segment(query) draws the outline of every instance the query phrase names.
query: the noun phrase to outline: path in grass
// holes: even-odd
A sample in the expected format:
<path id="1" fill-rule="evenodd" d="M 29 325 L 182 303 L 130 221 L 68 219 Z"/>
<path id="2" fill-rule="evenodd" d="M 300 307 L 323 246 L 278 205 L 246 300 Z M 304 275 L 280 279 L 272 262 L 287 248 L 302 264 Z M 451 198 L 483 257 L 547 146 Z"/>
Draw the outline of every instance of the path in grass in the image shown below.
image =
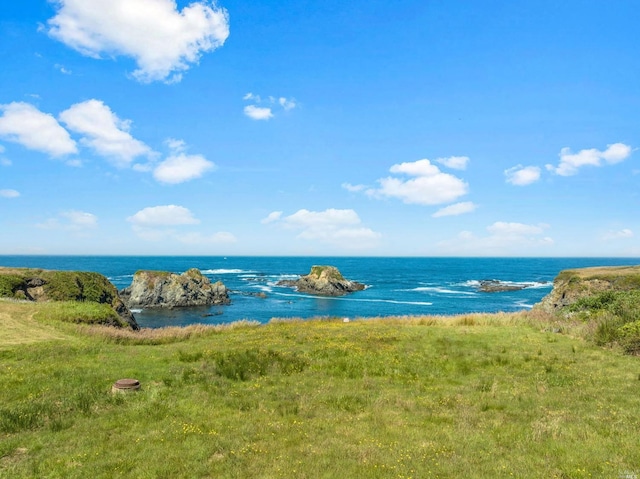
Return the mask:
<path id="1" fill-rule="evenodd" d="M 37 310 L 37 306 L 29 303 L 22 303 L 0 300 L 0 349 L 22 344 L 27 344 L 45 341 L 59 340 L 68 339 L 70 336 L 58 330 L 53 326 L 40 323 L 33 319 L 33 316 Z"/>

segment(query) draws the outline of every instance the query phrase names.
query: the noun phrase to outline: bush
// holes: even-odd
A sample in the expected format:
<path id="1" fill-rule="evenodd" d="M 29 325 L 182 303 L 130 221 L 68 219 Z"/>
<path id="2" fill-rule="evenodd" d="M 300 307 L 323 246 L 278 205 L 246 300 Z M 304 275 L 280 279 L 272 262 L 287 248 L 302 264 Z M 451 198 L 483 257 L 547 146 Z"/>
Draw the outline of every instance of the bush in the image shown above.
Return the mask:
<path id="1" fill-rule="evenodd" d="M 24 285 L 25 279 L 19 275 L 11 274 L 0 274 L 0 297 L 9 297 L 13 298 L 18 288 Z"/>

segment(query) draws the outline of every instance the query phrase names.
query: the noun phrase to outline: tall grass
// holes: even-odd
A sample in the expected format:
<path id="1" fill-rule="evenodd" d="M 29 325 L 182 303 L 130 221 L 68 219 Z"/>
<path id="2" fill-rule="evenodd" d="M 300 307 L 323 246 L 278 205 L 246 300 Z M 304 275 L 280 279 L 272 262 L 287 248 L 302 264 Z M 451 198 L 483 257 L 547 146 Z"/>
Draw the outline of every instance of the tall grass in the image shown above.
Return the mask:
<path id="1" fill-rule="evenodd" d="M 0 477 L 17 478 L 292 478 L 511 478 L 564 478 L 615 477 L 640 473 L 640 450 L 638 446 L 640 367 L 638 359 L 561 332 L 549 317 L 533 310 L 529 313 L 426 318 L 418 317 L 359 319 L 346 323 L 340 318 L 305 321 L 274 321 L 266 326 L 249 323 L 217 327 L 197 326 L 135 332 L 100 326 L 64 324 L 60 328 L 72 339 L 0 348 Z M 142 388 L 133 394 L 111 394 L 112 382 L 125 377 L 139 378 Z M 573 317 L 566 330 L 589 324 Z"/>

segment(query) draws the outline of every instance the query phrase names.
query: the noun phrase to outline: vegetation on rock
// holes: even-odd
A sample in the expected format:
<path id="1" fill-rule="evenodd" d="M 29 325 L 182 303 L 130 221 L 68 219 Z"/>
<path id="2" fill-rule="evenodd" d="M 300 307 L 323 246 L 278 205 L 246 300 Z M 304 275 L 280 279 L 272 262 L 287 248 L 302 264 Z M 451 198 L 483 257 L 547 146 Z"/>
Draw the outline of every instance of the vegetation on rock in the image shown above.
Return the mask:
<path id="1" fill-rule="evenodd" d="M 297 291 L 307 293 L 325 296 L 341 296 L 353 292 L 365 289 L 365 285 L 354 281 L 350 281 L 345 279 L 336 267 L 332 266 L 322 266 L 314 265 L 308 275 L 302 276 L 297 280 L 284 280 L 277 283 L 280 285 L 294 287 Z"/>
<path id="2" fill-rule="evenodd" d="M 95 323 L 99 323 L 112 326 L 138 328 L 133 316 L 121 300 L 115 287 L 102 274 L 91 272 L 65 271 L 52 271 L 39 269 L 19 268 L 0 268 L 0 297 L 22 300 L 50 302 L 65 302 L 49 310 L 57 311 L 56 316 L 65 321 Z M 72 302 L 85 303 L 85 306 Z"/>

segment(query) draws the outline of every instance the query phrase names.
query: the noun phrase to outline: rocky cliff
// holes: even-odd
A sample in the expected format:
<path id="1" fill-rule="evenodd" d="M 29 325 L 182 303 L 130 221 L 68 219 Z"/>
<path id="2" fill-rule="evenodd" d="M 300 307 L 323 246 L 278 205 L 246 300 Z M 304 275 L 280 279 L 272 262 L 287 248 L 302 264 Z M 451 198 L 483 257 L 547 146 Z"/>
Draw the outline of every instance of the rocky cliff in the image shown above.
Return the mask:
<path id="1" fill-rule="evenodd" d="M 556 312 L 563 308 L 572 304 L 582 298 L 599 294 L 608 291 L 627 291 L 640 289 L 640 266 L 623 266 L 619 267 L 595 267 L 561 271 L 554 281 L 553 290 L 535 306 L 549 312 Z"/>
<path id="2" fill-rule="evenodd" d="M 277 285 L 295 287 L 297 291 L 307 293 L 328 296 L 341 296 L 351 292 L 364 290 L 366 285 L 353 281 L 346 280 L 339 271 L 338 269 L 332 266 L 312 266 L 310 273 L 295 280 L 288 280 L 280 281 Z"/>
<path id="3" fill-rule="evenodd" d="M 102 274 L 91 272 L 57 271 L 23 268 L 0 268 L 0 297 L 5 297 L 22 300 L 35 301 L 67 301 L 90 302 L 109 305 L 118 315 L 112 319 L 107 319 L 104 324 L 119 327 L 125 326 L 135 330 L 139 329 L 137 322 L 118 294 L 117 289 Z"/>
<path id="4" fill-rule="evenodd" d="M 143 270 L 136 272 L 131 285 L 119 292 L 128 307 L 150 307 L 167 308 L 226 304 L 230 302 L 227 289 L 221 281 L 213 283 L 197 269 L 193 268 L 180 275 L 168 272 Z"/>

